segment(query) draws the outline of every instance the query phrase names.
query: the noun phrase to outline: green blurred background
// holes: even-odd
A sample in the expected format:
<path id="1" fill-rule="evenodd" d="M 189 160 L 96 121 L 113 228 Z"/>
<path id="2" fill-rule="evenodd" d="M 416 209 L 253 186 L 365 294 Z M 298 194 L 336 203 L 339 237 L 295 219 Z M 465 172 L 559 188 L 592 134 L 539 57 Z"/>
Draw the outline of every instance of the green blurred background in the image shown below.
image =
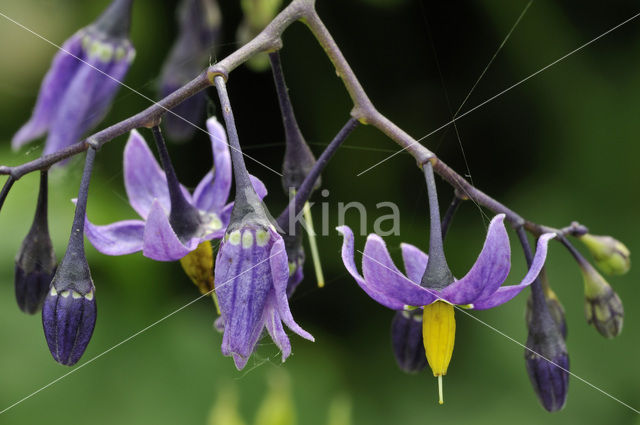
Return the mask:
<path id="1" fill-rule="evenodd" d="M 244 371 L 237 372 L 231 360 L 220 355 L 221 336 L 211 328 L 216 315 L 210 300 L 201 300 L 1 415 L 1 424 L 205 424 L 218 392 L 237 391 L 241 415 L 251 424 L 267 391 L 268 377 L 277 369 L 288 373 L 298 424 L 326 424 L 330 404 L 338 397 L 351 400 L 353 424 L 444 423 L 583 423 L 640 424 L 634 412 L 573 377 L 565 410 L 550 415 L 539 406 L 524 369 L 523 348 L 465 315 L 458 315 L 456 350 L 445 383 L 445 406 L 437 406 L 436 380 L 427 372 L 411 377 L 398 371 L 391 352 L 389 330 L 392 313 L 369 299 L 347 274 L 339 259 L 340 239 L 334 232 L 319 241 L 328 286 L 316 290 L 310 263 L 305 267 L 307 277 L 291 301 L 294 318 L 317 338 L 312 344 L 292 334 L 294 355 L 282 366 L 276 346 L 266 337 Z M 630 23 L 458 121 L 460 142 L 453 131 L 437 133 L 423 142 L 462 174 L 469 174 L 476 185 L 530 219 L 558 227 L 578 219 L 596 233 L 617 236 L 635 253 L 640 240 L 638 182 L 640 79 L 640 19 Z M 450 119 L 525 6 L 526 1 L 422 2 L 415 0 L 318 0 L 319 12 L 377 107 L 415 138 L 423 136 Z M 622 298 L 626 310 L 624 330 L 616 340 L 605 340 L 584 321 L 581 276 L 568 252 L 554 242 L 548 263 L 548 278 L 566 308 L 572 372 L 637 409 L 640 405 L 638 269 L 609 281 Z M 0 215 L 0 411 L 69 371 L 52 360 L 44 340 L 40 318 L 24 316 L 16 306 L 13 291 L 13 258 L 29 228 L 35 205 L 38 177 L 30 174 L 15 184 Z M 323 175 L 323 187 L 330 191 L 328 201 L 330 229 L 337 225 L 337 202 L 360 201 L 370 208 L 368 232 L 377 216 L 376 202 L 393 201 L 401 208 L 401 236 L 386 238 L 397 261 L 401 240 L 427 249 L 427 209 L 423 179 L 408 154 L 397 156 L 358 178 L 356 174 L 393 152 L 397 147 L 373 128 L 359 128 Z M 471 108 L 637 13 L 637 2 L 572 2 L 534 2 L 462 111 Z M 86 246 L 97 290 L 99 313 L 95 334 L 82 361 L 88 360 L 199 296 L 177 263 L 156 263 L 138 254 L 112 259 Z M 302 25 L 296 23 L 284 35 L 283 63 L 301 128 L 317 155 L 348 117 L 350 101 L 321 49 Z M 13 165 L 38 157 L 41 142 L 13 154 L 9 146 L 11 137 L 28 118 L 42 78 L 56 49 L 5 19 L 0 18 L 0 164 Z M 243 67 L 234 72 L 228 84 L 242 142 L 248 153 L 279 170 L 283 151 L 281 122 L 270 73 L 256 74 Z M 156 75 L 175 35 L 174 2 L 139 0 L 135 3 L 132 39 L 139 53 L 125 83 L 154 98 Z M 3 0 L 0 11 L 58 44 L 98 15 L 108 1 L 36 0 Z M 87 213 L 97 224 L 135 217 L 123 189 L 121 163 L 124 137 L 119 137 L 99 152 Z M 445 245 L 455 274 L 464 274 L 481 248 L 487 221 L 473 203 L 462 206 Z M 64 252 L 82 165 L 79 159 L 51 176 L 50 225 L 58 257 Z M 169 146 L 181 180 L 193 187 L 210 166 L 207 137 L 201 133 L 189 144 Z M 522 343 L 525 339 L 524 294 L 502 307 L 472 314 Z M 235 49 L 235 30 L 242 14 L 236 1 L 223 1 L 224 36 L 217 54 L 222 58 Z M 123 88 L 103 126 L 125 118 L 149 105 L 147 101 Z M 248 167 L 270 187 L 269 206 L 277 213 L 286 203 L 277 176 L 249 161 Z M 523 257 L 511 233 L 514 256 L 509 284 L 517 282 L 525 272 Z M 441 183 L 441 204 L 448 202 L 452 192 Z M 356 226 L 359 217 L 352 211 L 347 222 Z"/>

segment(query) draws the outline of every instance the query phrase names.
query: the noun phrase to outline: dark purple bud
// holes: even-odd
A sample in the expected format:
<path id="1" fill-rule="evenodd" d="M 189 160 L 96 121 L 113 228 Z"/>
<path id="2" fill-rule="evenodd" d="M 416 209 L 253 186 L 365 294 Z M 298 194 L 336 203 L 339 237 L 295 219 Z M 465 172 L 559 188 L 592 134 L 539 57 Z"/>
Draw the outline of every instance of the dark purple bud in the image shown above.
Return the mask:
<path id="1" fill-rule="evenodd" d="M 107 8 L 90 27 L 94 28 L 99 31 L 110 37 L 126 38 L 129 34 L 131 25 L 131 15 L 133 0 L 113 0 L 111 4 Z"/>
<path id="2" fill-rule="evenodd" d="M 57 265 L 57 261 L 49 233 L 47 215 L 47 171 L 41 171 L 40 188 L 34 221 L 29 232 L 23 241 L 15 262 L 15 294 L 18 305 L 23 312 L 33 314 L 39 310 L 48 291 Z"/>
<path id="3" fill-rule="evenodd" d="M 540 402 L 545 409 L 550 412 L 559 411 L 564 407 L 568 393 L 569 375 L 569 359 L 563 339 L 561 343 L 538 341 L 530 334 L 527 345 L 532 351 L 527 350 L 525 354 L 527 371 L 534 390 Z"/>
<path id="4" fill-rule="evenodd" d="M 405 373 L 416 373 L 421 371 L 428 365 L 423 342 L 422 325 L 422 309 L 417 309 L 412 311 L 398 311 L 394 316 L 391 327 L 391 336 L 393 352 L 398 365 Z"/>
<path id="5" fill-rule="evenodd" d="M 221 15 L 217 2 L 213 0 L 182 0 L 178 10 L 179 34 L 162 68 L 159 90 L 160 97 L 165 97 L 196 77 L 215 55 L 221 28 Z M 204 114 L 206 103 L 206 93 L 201 92 L 178 105 L 172 109 L 173 114 L 165 114 L 164 127 L 170 139 L 177 142 L 182 142 L 191 138 L 196 130 L 196 125 L 200 126 Z"/>
<path id="6" fill-rule="evenodd" d="M 81 358 L 91 338 L 94 328 L 97 314 L 93 286 L 90 276 L 88 281 L 77 281 L 73 282 L 66 280 L 69 276 L 57 276 L 58 282 L 54 277 L 54 282 L 45 300 L 43 308 L 43 325 L 47 342 L 52 355 L 57 362 L 64 365 L 72 366 Z M 89 291 L 84 293 L 72 288 L 91 287 Z M 57 287 L 66 287 L 71 289 L 58 290 Z"/>
<path id="7" fill-rule="evenodd" d="M 544 268 L 538 276 L 541 281 L 545 299 L 546 299 L 547 307 L 552 317 L 556 323 L 565 341 L 567 337 L 567 327 L 564 307 L 553 290 L 549 286 L 545 270 Z M 530 294 L 527 301 L 525 315 L 527 326 L 529 327 L 533 318 L 533 294 Z"/>
<path id="8" fill-rule="evenodd" d="M 569 359 L 565 342 L 558 325 L 552 316 L 547 306 L 541 286 L 536 282 L 532 289 L 533 301 L 531 305 L 531 316 L 528 322 L 528 337 L 525 352 L 525 364 L 533 388 L 541 404 L 548 412 L 560 411 L 564 406 L 568 392 L 569 374 Z"/>
<path id="9" fill-rule="evenodd" d="M 68 247 L 51 283 L 51 287 L 45 299 L 42 312 L 43 327 L 48 346 L 55 360 L 61 364 L 71 366 L 78 362 L 85 350 L 91 338 L 94 329 L 96 318 L 96 312 L 95 289 L 84 251 L 84 226 L 89 183 L 95 157 L 95 150 L 91 147 L 87 152 L 86 160 L 80 188 Z"/>

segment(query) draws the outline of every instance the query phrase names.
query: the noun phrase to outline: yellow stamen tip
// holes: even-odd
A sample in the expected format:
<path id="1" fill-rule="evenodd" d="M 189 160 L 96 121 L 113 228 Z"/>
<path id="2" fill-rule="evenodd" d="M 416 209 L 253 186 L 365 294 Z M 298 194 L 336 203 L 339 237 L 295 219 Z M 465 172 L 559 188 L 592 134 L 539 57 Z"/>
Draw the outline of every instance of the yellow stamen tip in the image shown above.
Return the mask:
<path id="1" fill-rule="evenodd" d="M 442 375 L 439 375 L 438 378 L 439 397 L 439 403 L 440 405 L 444 404 L 443 395 L 443 384 Z"/>
<path id="2" fill-rule="evenodd" d="M 304 218 L 307 225 L 309 240 L 310 249 L 313 263 L 317 281 L 317 285 L 320 289 L 325 285 L 323 272 L 320 260 L 319 251 L 317 246 L 316 235 L 313 224 L 311 211 L 310 206 L 308 202 L 306 202 L 303 209 L 304 213 Z"/>

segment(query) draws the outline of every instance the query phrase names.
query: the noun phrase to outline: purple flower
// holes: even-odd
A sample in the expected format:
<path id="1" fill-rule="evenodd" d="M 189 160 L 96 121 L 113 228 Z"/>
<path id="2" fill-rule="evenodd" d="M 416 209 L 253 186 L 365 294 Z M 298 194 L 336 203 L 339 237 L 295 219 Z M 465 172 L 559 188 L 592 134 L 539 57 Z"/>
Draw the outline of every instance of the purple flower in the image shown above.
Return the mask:
<path id="1" fill-rule="evenodd" d="M 189 227 L 187 233 L 171 224 L 172 203 L 166 174 L 159 165 L 145 141 L 137 131 L 132 131 L 124 151 L 124 176 L 126 191 L 131 205 L 143 220 L 125 220 L 102 226 L 95 225 L 86 220 L 86 234 L 89 240 L 98 251 L 108 255 L 123 255 L 141 251 L 146 256 L 158 261 L 176 261 L 195 249 L 201 242 L 223 237 L 234 203 L 227 203 L 231 182 L 231 167 L 229 151 L 223 126 L 213 117 L 206 122 L 211 138 L 214 166 L 214 170 L 206 174 L 197 186 L 192 196 L 181 184 L 179 189 L 187 203 L 187 207 L 195 210 L 197 222 L 193 228 Z M 254 178 L 252 182 L 262 197 L 266 195 L 266 189 L 260 181 Z"/>
<path id="2" fill-rule="evenodd" d="M 239 370 L 245 366 L 265 328 L 282 352 L 282 362 L 291 354 L 291 344 L 282 324 L 286 324 L 289 329 L 306 339 L 314 342 L 314 338 L 294 321 L 288 304 L 287 285 L 289 278 L 289 265 L 283 239 L 266 220 L 251 218 L 229 228 L 221 245 L 216 259 L 215 276 L 216 293 L 220 304 L 221 318 L 225 326 L 221 352 L 226 356 L 232 356 L 236 366 Z"/>
<path id="3" fill-rule="evenodd" d="M 368 236 L 363 255 L 363 277 L 359 274 L 354 261 L 354 239 L 352 231 L 346 226 L 337 227 L 344 237 L 342 252 L 343 261 L 349 272 L 365 292 L 380 304 L 395 310 L 403 310 L 409 306 L 425 306 L 440 300 L 455 305 L 460 305 L 475 309 L 489 309 L 509 301 L 534 281 L 544 264 L 546 258 L 548 241 L 553 238 L 555 234 L 544 234 L 539 239 L 533 264 L 520 284 L 501 287 L 510 271 L 510 246 L 506 230 L 503 223 L 504 215 L 500 214 L 493 218 L 490 224 L 484 246 L 475 264 L 465 276 L 440 290 L 429 289 L 419 285 L 427 265 L 428 256 L 413 245 L 401 244 L 406 276 L 398 270 L 391 259 L 384 242 L 378 235 L 372 234 Z"/>
<path id="4" fill-rule="evenodd" d="M 123 79 L 135 55 L 135 51 L 128 37 L 132 0 L 114 0 L 108 9 L 92 24 L 78 31 L 63 44 L 62 48 L 55 56 L 49 70 L 43 80 L 35 107 L 31 119 L 13 136 L 12 147 L 16 149 L 48 132 L 43 154 L 50 154 L 79 141 L 84 134 L 103 120 L 119 87 L 119 81 Z"/>
<path id="5" fill-rule="evenodd" d="M 504 223 L 504 214 L 497 215 L 490 223 L 484 246 L 476 262 L 465 276 L 458 280 L 453 277 L 446 263 L 442 246 L 440 221 L 432 170 L 427 169 L 427 182 L 429 190 L 431 214 L 430 256 L 410 244 L 401 244 L 406 274 L 401 273 L 394 264 L 383 240 L 376 234 L 369 235 L 364 249 L 362 265 L 364 277 L 358 272 L 354 259 L 354 235 L 346 225 L 336 228 L 344 237 L 342 256 L 346 268 L 365 292 L 378 303 L 397 311 L 410 311 L 419 306 L 423 313 L 422 332 L 426 358 L 439 384 L 439 403 L 443 404 L 442 377 L 446 374 L 453 351 L 456 325 L 453 306 L 460 305 L 465 308 L 486 309 L 500 305 L 510 300 L 534 281 L 542 268 L 546 257 L 548 241 L 556 235 L 544 234 L 539 238 L 536 253 L 529 271 L 518 285 L 501 286 L 510 271 L 510 246 Z"/>

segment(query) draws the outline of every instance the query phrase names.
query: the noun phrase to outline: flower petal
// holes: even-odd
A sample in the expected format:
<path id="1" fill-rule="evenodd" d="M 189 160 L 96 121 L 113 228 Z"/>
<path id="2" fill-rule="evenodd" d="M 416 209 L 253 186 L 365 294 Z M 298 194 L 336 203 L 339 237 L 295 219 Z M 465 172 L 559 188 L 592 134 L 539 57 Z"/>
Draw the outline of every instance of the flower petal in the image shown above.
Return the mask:
<path id="1" fill-rule="evenodd" d="M 137 130 L 131 132 L 124 151 L 124 179 L 126 191 L 131 205 L 141 217 L 146 219 L 151 209 L 152 205 L 156 199 L 168 212 L 170 209 L 170 203 L 166 177 L 164 173 L 144 139 Z"/>
<path id="2" fill-rule="evenodd" d="M 89 116 L 93 111 L 94 101 L 94 94 L 96 87 L 106 77 L 95 69 L 104 70 L 105 64 L 96 56 L 87 58 L 86 63 L 82 63 L 67 88 L 50 124 L 48 135 L 42 155 L 54 153 L 72 144 L 79 142 L 81 138 L 88 129 L 91 123 Z"/>
<path id="3" fill-rule="evenodd" d="M 42 82 L 35 107 L 32 115 L 28 122 L 24 124 L 12 139 L 12 149 L 17 149 L 28 142 L 43 135 L 47 130 L 57 112 L 65 92 L 76 73 L 82 63 L 76 57 L 83 58 L 82 39 L 84 32 L 80 30 L 67 40 L 56 54 L 49 69 Z"/>
<path id="4" fill-rule="evenodd" d="M 315 341 L 312 335 L 301 328 L 293 319 L 289 306 L 287 294 L 287 287 L 289 276 L 289 269 L 287 256 L 284 242 L 281 236 L 275 232 L 271 232 L 271 238 L 277 238 L 270 251 L 270 264 L 273 281 L 274 292 L 277 311 L 281 319 L 287 326 L 291 330 L 307 340 Z"/>
<path id="5" fill-rule="evenodd" d="M 216 212 L 220 210 L 225 204 L 229 196 L 232 178 L 230 153 L 225 131 L 221 124 L 217 120 L 215 115 L 207 120 L 207 128 L 209 132 L 212 147 L 214 167 L 214 171 L 207 174 L 198 185 L 194 193 L 194 204 L 197 208 L 205 211 Z"/>
<path id="6" fill-rule="evenodd" d="M 435 298 L 435 291 L 429 290 L 420 286 L 419 283 L 413 282 L 397 269 L 390 256 L 383 240 L 377 234 L 370 234 L 367 239 L 363 255 L 363 272 L 365 281 L 372 287 L 379 292 L 387 295 L 401 301 L 404 305 L 417 306 L 427 305 L 433 302 Z"/>
<path id="7" fill-rule="evenodd" d="M 336 228 L 344 237 L 342 249 L 341 253 L 343 262 L 348 271 L 362 289 L 374 300 L 384 306 L 396 310 L 404 310 L 404 303 L 393 296 L 379 291 L 370 285 L 359 273 L 354 260 L 354 238 L 353 233 L 348 226 L 340 226 Z"/>
<path id="8" fill-rule="evenodd" d="M 225 324 L 222 345 L 222 353 L 227 356 L 233 356 L 237 368 L 242 368 L 251 355 L 264 327 L 264 311 L 267 298 L 273 290 L 273 285 L 269 257 L 271 245 L 258 246 L 255 242 L 248 246 L 241 244 L 242 237 L 238 238 L 236 243 L 233 237 L 222 243 L 217 256 L 215 266 L 215 286 L 222 316 Z M 245 229 L 242 236 L 254 230 Z"/>
<path id="9" fill-rule="evenodd" d="M 501 287 L 494 293 L 480 299 L 473 303 L 473 309 L 487 309 L 495 307 L 509 301 L 517 295 L 526 287 L 530 285 L 537 277 L 545 263 L 548 247 L 548 241 L 557 236 L 553 233 L 548 233 L 542 235 L 538 240 L 535 255 L 531 267 L 522 281 L 517 285 L 513 285 Z"/>
<path id="10" fill-rule="evenodd" d="M 128 220 L 116 222 L 108 225 L 95 225 L 85 218 L 85 234 L 95 249 L 104 254 L 116 256 L 130 254 L 136 252 L 141 251 L 143 247 L 143 238 L 145 227 L 145 222 L 140 220 Z"/>
<path id="11" fill-rule="evenodd" d="M 413 245 L 405 243 L 401 243 L 402 254 L 406 272 L 409 279 L 415 283 L 420 284 L 423 275 L 426 269 L 428 259 L 428 255 L 418 248 Z"/>
<path id="12" fill-rule="evenodd" d="M 440 293 L 441 298 L 453 304 L 463 305 L 473 303 L 478 299 L 494 293 L 507 278 L 510 268 L 510 248 L 508 236 L 503 222 L 506 215 L 500 213 L 491 220 L 483 248 L 475 263 L 468 273 L 461 279 L 444 288 Z"/>
<path id="13" fill-rule="evenodd" d="M 177 261 L 192 251 L 202 242 L 202 238 L 192 238 L 185 244 L 180 240 L 170 225 L 167 213 L 158 201 L 154 201 L 145 226 L 143 238 L 143 255 L 157 261 Z"/>
<path id="14" fill-rule="evenodd" d="M 291 353 L 291 343 L 283 327 L 281 319 L 277 311 L 275 298 L 272 296 L 267 299 L 267 306 L 265 309 L 265 326 L 269 334 L 274 342 L 282 352 L 282 362 L 285 362 Z"/>
<path id="15" fill-rule="evenodd" d="M 128 49 L 124 58 L 119 59 L 115 59 L 103 70 L 109 77 L 101 73 L 96 80 L 95 88 L 92 98 L 92 106 L 87 115 L 86 119 L 88 129 L 93 128 L 101 122 L 110 110 L 113 100 L 121 86 L 121 84 L 130 67 L 132 59 L 135 54 L 135 49 L 128 43 Z"/>

